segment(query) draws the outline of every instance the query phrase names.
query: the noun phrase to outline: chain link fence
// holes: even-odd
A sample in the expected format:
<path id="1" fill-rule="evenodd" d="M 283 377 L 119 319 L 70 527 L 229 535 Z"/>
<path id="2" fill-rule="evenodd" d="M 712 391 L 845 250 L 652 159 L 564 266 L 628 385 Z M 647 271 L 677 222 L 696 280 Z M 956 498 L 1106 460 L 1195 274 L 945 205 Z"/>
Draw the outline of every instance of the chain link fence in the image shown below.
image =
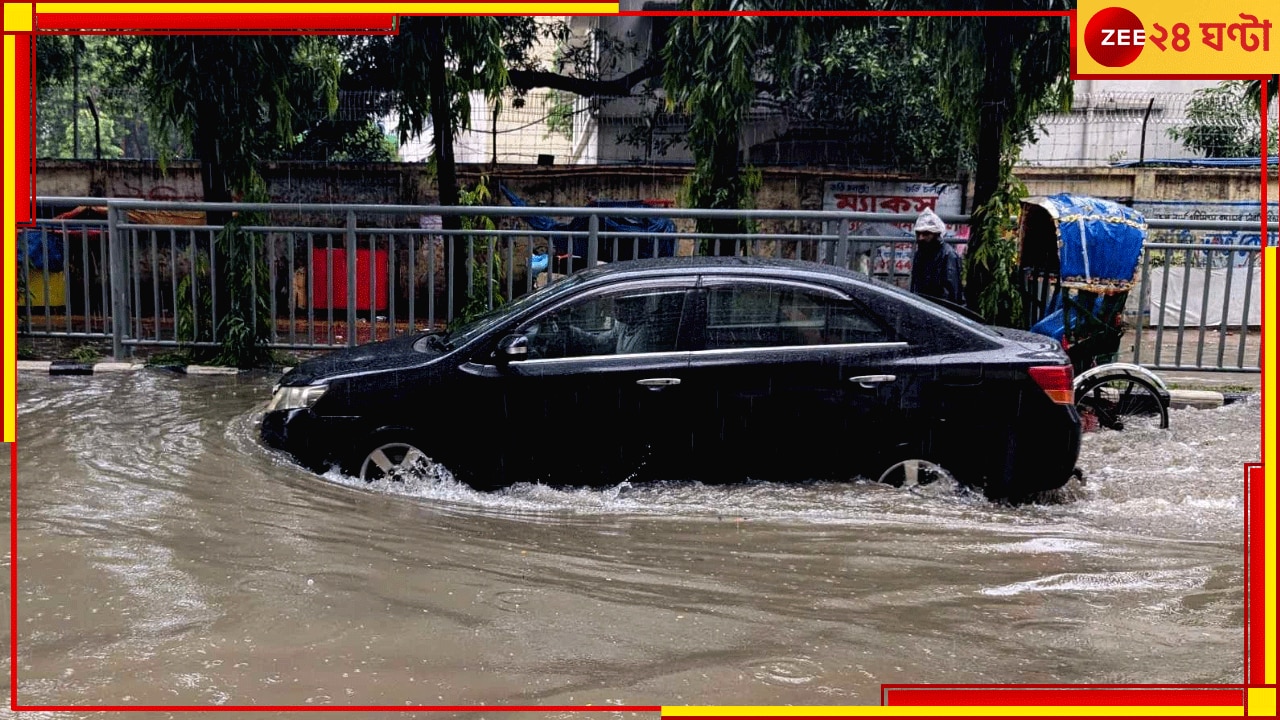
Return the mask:
<path id="1" fill-rule="evenodd" d="M 1040 118 L 1037 141 L 1022 148 L 1022 163 L 1034 166 L 1109 166 L 1167 161 L 1216 160 L 1231 158 L 1258 158 L 1261 151 L 1260 114 L 1246 98 L 1234 93 L 1170 93 L 1106 92 L 1078 94 L 1070 112 L 1047 115 Z M 1269 154 L 1275 156 L 1276 104 L 1273 98 L 1269 107 Z"/>
<path id="2" fill-rule="evenodd" d="M 1071 112 L 1042 116 L 1035 141 L 1023 147 L 1021 163 L 1033 166 L 1103 166 L 1167 161 L 1221 163 L 1224 158 L 1258 157 L 1260 150 L 1260 116 L 1239 93 L 1167 93 L 1111 92 L 1078 94 Z M 552 90 L 534 90 L 519 96 L 508 91 L 496 104 L 473 96 L 471 124 L 455 142 L 455 156 L 462 163 L 627 165 L 632 164 L 691 165 L 692 157 L 684 142 L 688 118 L 665 112 L 659 99 L 591 99 Z M 164 143 L 174 159 L 189 154 L 174 137 L 155 137 L 146 114 L 141 92 L 138 88 L 89 89 L 77 100 L 70 91 L 59 88 L 38 98 L 36 150 L 39 158 L 155 159 Z M 882 151 L 877 159 L 863 156 L 857 148 L 867 143 L 837 117 L 822 122 L 790 117 L 784 108 L 761 107 L 748 114 L 741 145 L 744 160 L 766 166 L 808 166 L 871 170 L 914 171 L 913 160 Z M 372 121 L 382 135 L 397 144 L 399 160 L 411 163 L 430 159 L 430 130 L 400 144 L 391 95 L 378 91 L 341 92 L 334 120 L 346 122 Z M 1270 103 L 1269 144 L 1274 158 L 1276 138 L 1276 102 Z M 352 160 L 348 150 L 339 155 L 302 158 L 323 161 Z"/>

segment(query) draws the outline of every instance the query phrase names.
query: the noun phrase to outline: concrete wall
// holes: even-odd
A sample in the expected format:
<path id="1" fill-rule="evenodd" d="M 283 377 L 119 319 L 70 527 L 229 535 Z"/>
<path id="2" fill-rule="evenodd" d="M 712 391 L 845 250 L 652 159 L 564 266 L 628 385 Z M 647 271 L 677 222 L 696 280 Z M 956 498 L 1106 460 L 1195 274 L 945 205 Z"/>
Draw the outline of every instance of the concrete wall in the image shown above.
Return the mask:
<path id="1" fill-rule="evenodd" d="M 1072 192 L 1119 199 L 1144 200 L 1258 200 L 1260 173 L 1255 169 L 1157 168 L 1048 168 L 1026 167 L 1015 171 L 1033 195 Z M 660 166 L 501 166 L 491 169 L 480 166 L 461 166 L 463 182 L 474 182 L 484 170 L 493 181 L 501 181 L 532 204 L 579 206 L 594 198 L 677 200 L 685 175 L 685 168 Z M 436 201 L 436 189 L 425 164 L 329 164 L 289 163 L 270 165 L 263 170 L 274 202 L 310 203 L 430 204 Z M 36 185 L 38 195 L 200 200 L 201 192 L 197 163 L 172 163 L 164 174 L 156 164 L 143 161 L 101 162 L 49 160 L 38 163 Z M 765 168 L 757 207 L 775 209 L 821 209 L 824 182 L 831 180 L 940 180 L 892 174 L 870 174 L 828 169 Z M 1270 178 L 1268 198 L 1280 197 L 1274 173 Z"/>
<path id="2" fill-rule="evenodd" d="M 1138 200 L 1203 200 L 1260 201 L 1260 169 L 1159 168 L 1027 168 L 1015 169 L 1015 175 L 1025 183 L 1032 194 L 1051 194 L 1061 192 L 1071 192 L 1110 198 Z M 1268 199 L 1273 202 L 1277 197 L 1277 177 L 1272 173 L 1269 178 Z"/>

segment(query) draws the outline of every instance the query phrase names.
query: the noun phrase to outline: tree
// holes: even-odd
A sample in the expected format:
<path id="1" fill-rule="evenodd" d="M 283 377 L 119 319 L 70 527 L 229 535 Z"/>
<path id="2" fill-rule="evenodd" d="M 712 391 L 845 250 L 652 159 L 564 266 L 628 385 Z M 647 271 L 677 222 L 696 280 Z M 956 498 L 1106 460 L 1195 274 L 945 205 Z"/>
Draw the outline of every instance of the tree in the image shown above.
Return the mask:
<path id="1" fill-rule="evenodd" d="M 1247 81 L 1246 87 L 1250 98 L 1256 108 L 1261 107 L 1262 92 L 1264 80 L 1255 80 Z M 1280 75 L 1271 75 L 1265 81 L 1266 93 L 1269 102 L 1275 102 L 1278 95 L 1280 95 Z"/>
<path id="2" fill-rule="evenodd" d="M 626 38 L 617 37 L 597 27 L 578 41 L 571 41 L 568 24 L 560 22 L 543 26 L 543 34 L 556 40 L 560 46 L 552 68 L 543 67 L 527 57 L 513 63 L 508 72 L 511 87 L 519 92 L 537 88 L 546 88 L 585 97 L 612 98 L 633 96 L 640 85 L 663 75 L 665 64 L 660 52 L 661 40 L 655 47 L 643 48 Z M 618 74 L 622 59 L 643 56 L 641 64 L 633 70 Z M 662 28 L 661 18 L 654 18 L 656 24 Z"/>
<path id="3" fill-rule="evenodd" d="M 741 127 L 756 97 L 754 72 L 759 38 L 759 19 L 755 17 L 713 17 L 681 16 L 673 23 L 662 50 L 664 66 L 663 86 L 668 95 L 668 107 L 681 109 L 690 116 L 686 142 L 694 155 L 694 168 L 686 178 L 684 193 L 689 207 L 728 210 L 750 207 L 754 202 L 754 193 L 759 187 L 759 173 L 740 172 L 739 164 Z M 698 221 L 698 231 L 725 234 L 745 231 L 745 225 L 735 218 Z M 738 0 L 685 0 L 681 9 L 700 10 L 727 10 L 742 9 Z M 730 254 L 735 243 L 713 241 L 711 255 Z"/>
<path id="4" fill-rule="evenodd" d="M 993 323 L 1014 324 L 1020 321 L 1021 305 L 1011 276 L 1014 245 L 1011 209 L 1016 209 L 1019 183 L 1011 175 L 1019 147 L 1034 138 L 1036 118 L 1049 109 L 1068 109 L 1071 101 L 1070 60 L 1070 33 L 1067 17 L 1004 16 L 920 18 L 915 25 L 921 46 L 929 48 L 944 61 L 939 80 L 943 110 L 973 149 L 976 165 L 974 171 L 973 219 L 966 260 L 966 296 L 971 307 Z M 1070 0 L 998 0 L 993 2 L 952 4 L 951 8 L 1039 12 L 1070 9 Z"/>
<path id="5" fill-rule="evenodd" d="M 337 107 L 337 58 L 316 48 L 323 41 L 313 37 L 273 36 L 156 36 L 150 39 L 149 63 L 144 85 L 155 128 L 175 131 L 188 142 L 201 165 L 203 197 L 208 202 L 220 202 L 263 190 L 258 168 L 260 161 L 295 143 L 300 128 L 295 123 L 295 107 L 309 108 L 316 101 L 323 102 L 330 114 Z"/>
<path id="6" fill-rule="evenodd" d="M 37 37 L 37 104 L 36 127 L 37 151 L 40 157 L 140 157 L 140 148 L 151 142 L 144 111 L 140 104 L 138 94 L 119 88 L 132 86 L 142 71 L 144 46 L 139 37 L 120 36 L 42 36 Z"/>
<path id="7" fill-rule="evenodd" d="M 41 157 L 93 157 L 94 110 L 102 132 L 102 157 L 144 158 L 162 156 L 167 159 L 192 156 L 193 152 L 171 132 L 153 133 L 149 121 L 144 83 L 151 66 L 152 37 L 146 36 L 41 36 L 37 40 L 37 146 Z M 386 40 L 364 36 L 322 36 L 303 39 L 286 65 L 272 70 L 287 74 L 292 120 L 292 137 L 282 136 L 258 148 L 259 160 L 318 160 L 387 161 L 396 159 L 395 145 L 374 122 L 388 114 L 392 106 L 387 93 L 371 92 L 363 75 L 369 63 L 363 62 L 370 40 Z M 365 103 L 349 100 L 342 117 L 334 113 L 332 86 L 338 69 L 337 86 Z M 78 114 L 71 113 L 73 102 L 78 105 Z M 78 149 L 74 136 L 81 135 Z"/>
<path id="8" fill-rule="evenodd" d="M 1256 81 L 1224 81 L 1215 86 L 1197 90 L 1187 107 L 1187 122 L 1185 126 L 1170 128 L 1167 133 L 1189 150 L 1200 153 L 1209 158 L 1246 157 L 1259 157 L 1261 150 L 1261 119 L 1257 98 L 1252 95 Z M 1272 121 L 1268 131 L 1268 152 L 1274 154 L 1277 149 L 1277 125 Z"/>
<path id="9" fill-rule="evenodd" d="M 1036 13 L 1072 9 L 1071 0 L 1001 0 L 979 3 L 972 0 L 961 6 L 948 2 L 945 9 L 1019 11 L 1025 15 L 918 18 L 904 24 L 908 32 L 902 51 L 921 54 L 936 78 L 937 92 L 911 85 L 904 96 L 935 98 L 952 130 L 939 134 L 940 147 L 922 147 L 919 155 L 936 159 L 947 154 L 948 137 L 963 144 L 958 155 L 974 157 L 974 221 L 968 255 L 968 298 L 973 307 L 995 323 L 1016 324 L 1021 306 L 1011 276 L 1014 247 L 1012 224 L 1021 186 L 1010 174 L 1020 146 L 1034 139 L 1036 118 L 1049 109 L 1069 109 L 1072 85 L 1069 77 L 1070 37 L 1067 17 L 1047 17 Z M 689 147 L 694 151 L 695 167 L 688 187 L 690 204 L 703 207 L 739 207 L 748 201 L 751 175 L 739 173 L 738 148 L 742 119 L 762 90 L 785 100 L 812 47 L 821 48 L 842 32 L 852 32 L 867 19 L 802 18 L 701 18 L 682 16 L 675 20 L 661 52 L 664 87 L 673 105 L 690 113 Z M 774 0 L 684 0 L 680 7 L 687 10 L 792 9 Z M 866 9 L 909 10 L 943 9 L 933 0 L 881 0 Z M 588 94 L 601 86 L 541 76 L 541 85 Z M 650 63 L 615 81 L 633 87 L 654 71 Z M 818 0 L 805 6 L 814 10 L 844 8 L 844 3 Z M 717 233 L 739 229 L 736 223 L 702 226 Z M 835 61 L 825 71 L 840 67 Z M 891 138 L 879 137 L 881 146 Z"/>
<path id="10" fill-rule="evenodd" d="M 1032 13 L 1070 9 L 1070 0 L 1000 0 L 994 3 L 947 4 L 948 9 L 1025 11 L 1023 16 L 921 18 L 908 24 L 910 46 L 936 62 L 938 100 L 946 119 L 957 129 L 967 152 L 975 158 L 974 231 L 969 243 L 969 301 L 994 322 L 1015 323 L 1020 307 L 1007 267 L 1012 259 L 1010 200 L 1016 210 L 1017 183 L 1010 174 L 1019 146 L 1034 138 L 1035 119 L 1049 107 L 1068 107 L 1071 95 L 1069 30 L 1066 17 L 1036 17 Z M 696 163 L 714 170 L 700 177 L 700 191 L 713 198 L 740 197 L 724 150 L 741 126 L 735 121 L 748 106 L 747 78 L 785 99 L 801 58 L 813 47 L 820 47 L 865 19 L 769 18 L 758 22 L 759 34 L 723 31 L 726 36 L 717 44 L 713 34 L 696 35 L 699 22 L 728 18 L 679 18 L 664 52 L 668 93 L 674 93 L 689 111 L 715 119 L 704 127 L 715 140 L 709 143 L 691 132 Z M 682 9 L 788 9 L 784 3 L 687 0 Z M 870 9 L 911 10 L 940 9 L 935 1 L 876 2 Z M 754 74 L 738 72 L 747 45 L 763 50 L 763 62 Z M 700 64 L 696 46 L 701 42 L 721 55 L 723 65 Z M 805 9 L 834 9 L 838 3 L 810 2 Z M 988 249 L 983 247 L 988 238 L 995 240 Z"/>
<path id="11" fill-rule="evenodd" d="M 791 128 L 782 138 L 826 145 L 834 149 L 845 162 L 867 168 L 917 172 L 940 179 L 956 177 L 970 160 L 968 144 L 941 111 L 937 80 L 944 60 L 915 43 L 907 31 L 909 19 L 892 17 L 823 19 L 822 24 L 808 19 L 801 29 L 807 42 L 767 74 L 778 79 L 768 83 L 757 104 L 783 111 Z"/>
<path id="12" fill-rule="evenodd" d="M 291 146 L 296 138 L 295 107 L 307 107 L 319 98 L 331 113 L 336 105 L 337 65 L 316 38 L 284 36 L 152 36 L 144 88 L 155 128 L 175 132 L 189 144 L 200 162 L 203 196 L 206 202 L 267 201 L 266 185 L 258 171 L 259 163 L 280 148 Z M 251 302 L 253 288 L 267 288 L 259 234 L 242 231 L 244 225 L 260 224 L 266 219 L 257 214 L 210 213 L 209 224 L 224 226 L 218 236 L 218 278 L 223 287 L 217 312 L 222 349 L 216 361 L 246 367 L 265 359 L 269 316 L 267 292 L 256 292 L 257 304 Z"/>
<path id="13" fill-rule="evenodd" d="M 430 121 L 435 170 L 440 205 L 457 206 L 460 199 L 453 143 L 459 132 L 470 125 L 470 93 L 481 90 L 490 99 L 496 99 L 507 83 L 506 60 L 502 45 L 502 23 L 494 17 L 432 17 L 402 18 L 400 32 L 392 41 L 392 75 L 397 84 L 401 140 L 421 133 Z M 452 256 L 453 303 L 459 310 L 466 305 L 468 293 L 466 258 L 466 237 L 453 233 L 447 237 Z M 462 230 L 460 216 L 445 215 L 441 227 L 448 232 Z"/>
<path id="14" fill-rule="evenodd" d="M 326 65 L 330 60 L 341 66 L 337 81 L 339 94 L 344 95 L 343 104 L 337 113 L 329 113 L 323 103 L 313 102 L 300 125 L 296 145 L 281 149 L 277 157 L 281 160 L 388 162 L 398 159 L 398 145 L 378 123 L 394 110 L 389 63 L 390 42 L 388 38 L 377 36 L 334 36 L 323 38 L 322 52 L 312 53 L 317 58 L 323 57 Z"/>
<path id="15" fill-rule="evenodd" d="M 80 36 L 36 35 L 36 79 L 38 89 L 52 84 L 56 85 L 61 84 L 71 78 L 77 52 L 75 45 Z"/>

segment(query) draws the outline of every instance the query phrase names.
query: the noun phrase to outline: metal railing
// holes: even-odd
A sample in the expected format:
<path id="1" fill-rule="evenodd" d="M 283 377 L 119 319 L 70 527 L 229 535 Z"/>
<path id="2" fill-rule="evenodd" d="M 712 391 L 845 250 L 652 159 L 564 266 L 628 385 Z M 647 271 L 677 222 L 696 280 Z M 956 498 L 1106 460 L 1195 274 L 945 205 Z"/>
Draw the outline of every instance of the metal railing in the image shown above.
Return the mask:
<path id="1" fill-rule="evenodd" d="M 116 358 L 127 357 L 135 347 L 218 346 L 231 290 L 217 277 L 227 248 L 212 217 L 261 213 L 268 222 L 240 227 L 267 271 L 248 275 L 248 286 L 236 290 L 269 314 L 268 345 L 280 349 L 311 350 L 357 345 L 440 327 L 464 312 L 454 297 L 468 296 L 468 312 L 495 307 L 550 280 L 555 269 L 566 273 L 597 262 L 662 255 L 692 255 L 708 242 L 729 242 L 735 254 L 812 260 L 868 272 L 905 287 L 914 238 L 892 226 L 914 223 L 915 215 L 779 210 L 716 211 L 667 208 L 567 208 L 183 203 L 91 198 L 38 198 L 38 223 L 19 232 L 19 335 L 110 341 Z M 1225 233 L 1258 232 L 1257 223 L 1150 219 L 1151 229 L 1178 229 L 1190 242 L 1148 242 L 1131 308 L 1125 359 L 1154 368 L 1260 372 L 1259 321 L 1260 246 L 1222 243 Z M 675 234 L 606 231 L 603 218 L 669 217 L 677 222 Z M 521 226 L 521 216 L 587 217 L 586 231 L 536 231 Z M 707 236 L 691 229 L 696 219 L 749 220 L 760 232 Z M 543 253 L 569 255 L 563 267 L 534 273 L 530 258 Z M 445 231 L 442 216 L 461 216 L 472 228 Z M 942 216 L 956 228 L 967 224 L 968 216 Z M 73 218 L 53 218 L 74 208 L 93 208 Z M 1211 232 L 1219 244 L 1200 243 Z M 452 236 L 464 236 L 466 243 L 447 242 Z M 469 293 L 454 292 L 463 282 Z"/>

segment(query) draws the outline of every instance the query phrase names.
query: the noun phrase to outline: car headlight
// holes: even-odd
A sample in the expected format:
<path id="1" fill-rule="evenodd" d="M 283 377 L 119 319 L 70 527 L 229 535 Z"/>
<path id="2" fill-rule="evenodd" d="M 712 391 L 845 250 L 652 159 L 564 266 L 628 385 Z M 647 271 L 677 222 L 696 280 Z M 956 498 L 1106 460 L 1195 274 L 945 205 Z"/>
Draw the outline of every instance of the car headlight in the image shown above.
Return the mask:
<path id="1" fill-rule="evenodd" d="M 277 385 L 274 390 L 272 398 L 265 411 L 300 409 L 312 407 L 327 390 L 327 385 L 318 385 L 283 387 Z"/>

